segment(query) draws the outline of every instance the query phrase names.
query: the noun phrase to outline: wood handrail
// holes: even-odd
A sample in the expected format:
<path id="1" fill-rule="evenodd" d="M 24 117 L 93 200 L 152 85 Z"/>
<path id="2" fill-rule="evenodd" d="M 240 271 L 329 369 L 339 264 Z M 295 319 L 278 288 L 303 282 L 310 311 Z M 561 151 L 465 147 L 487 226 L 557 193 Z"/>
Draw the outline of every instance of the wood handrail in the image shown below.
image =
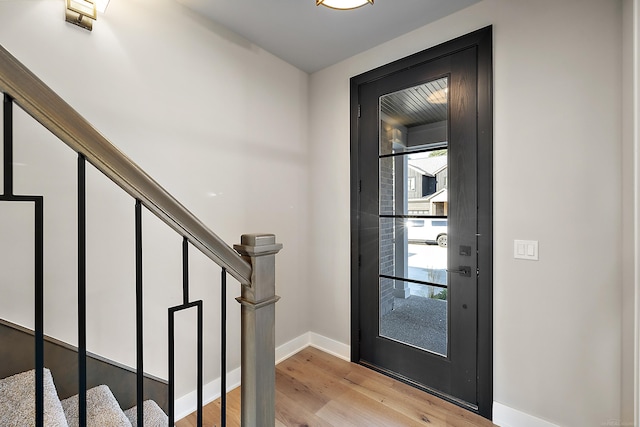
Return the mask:
<path id="1" fill-rule="evenodd" d="M 73 150 L 85 156 L 88 161 L 120 187 L 133 197 L 140 200 L 144 206 L 177 232 L 188 239 L 191 243 L 235 278 L 243 285 L 250 285 L 252 267 L 235 251 L 214 233 L 134 162 L 114 146 L 85 119 L 6 50 L 0 45 L 0 90 L 11 97 L 28 114 L 45 127 Z"/>

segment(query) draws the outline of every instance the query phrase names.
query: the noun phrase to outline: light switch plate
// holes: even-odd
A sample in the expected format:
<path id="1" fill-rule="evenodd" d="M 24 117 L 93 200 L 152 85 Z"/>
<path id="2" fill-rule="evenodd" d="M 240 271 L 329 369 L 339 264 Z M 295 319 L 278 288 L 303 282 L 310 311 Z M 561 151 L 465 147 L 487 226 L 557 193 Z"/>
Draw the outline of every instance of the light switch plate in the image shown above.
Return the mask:
<path id="1" fill-rule="evenodd" d="M 533 260 L 538 261 L 538 241 L 534 240 L 514 240 L 514 258 L 517 259 Z"/>

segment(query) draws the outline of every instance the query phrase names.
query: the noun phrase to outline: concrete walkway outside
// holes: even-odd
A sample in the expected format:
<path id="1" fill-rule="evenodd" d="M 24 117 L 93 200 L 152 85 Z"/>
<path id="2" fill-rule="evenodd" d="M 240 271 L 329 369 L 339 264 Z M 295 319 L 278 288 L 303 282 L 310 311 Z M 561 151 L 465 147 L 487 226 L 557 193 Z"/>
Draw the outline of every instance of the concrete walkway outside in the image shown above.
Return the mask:
<path id="1" fill-rule="evenodd" d="M 427 350 L 444 355 L 447 353 L 447 301 L 412 295 L 405 299 L 395 297 L 393 310 L 382 317 L 380 321 L 380 335 Z"/>

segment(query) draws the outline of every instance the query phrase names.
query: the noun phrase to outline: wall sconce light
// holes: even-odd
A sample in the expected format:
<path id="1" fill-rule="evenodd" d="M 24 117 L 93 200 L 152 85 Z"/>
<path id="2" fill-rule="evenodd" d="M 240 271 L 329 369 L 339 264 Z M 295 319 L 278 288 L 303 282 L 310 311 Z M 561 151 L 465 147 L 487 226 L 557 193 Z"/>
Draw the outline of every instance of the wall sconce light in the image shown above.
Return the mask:
<path id="1" fill-rule="evenodd" d="M 66 0 L 66 21 L 91 31 L 93 22 L 97 17 L 97 12 L 95 2 L 92 0 Z"/>
<path id="2" fill-rule="evenodd" d="M 402 146 L 406 146 L 405 139 L 405 138 L 401 129 L 393 128 L 391 131 L 391 142 L 394 144 L 398 144 Z"/>
<path id="3" fill-rule="evenodd" d="M 374 0 L 316 0 L 316 6 L 322 5 L 333 9 L 346 10 L 358 8 L 367 4 L 374 4 Z"/>

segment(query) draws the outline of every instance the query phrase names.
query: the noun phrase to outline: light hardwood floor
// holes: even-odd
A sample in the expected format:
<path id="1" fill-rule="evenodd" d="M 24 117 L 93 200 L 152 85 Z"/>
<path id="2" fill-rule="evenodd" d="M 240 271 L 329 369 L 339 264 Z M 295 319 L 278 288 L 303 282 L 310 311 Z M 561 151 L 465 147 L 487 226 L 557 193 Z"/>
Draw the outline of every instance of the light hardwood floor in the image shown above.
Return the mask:
<path id="1" fill-rule="evenodd" d="M 276 370 L 276 426 L 363 427 L 445 426 L 460 427 L 483 426 L 494 426 L 491 422 L 454 405 L 362 366 L 339 359 L 312 347 L 309 347 L 277 365 Z M 227 427 L 240 426 L 240 388 L 229 392 L 227 399 Z M 219 399 L 204 407 L 203 425 L 209 427 L 220 426 L 220 404 Z M 196 427 L 196 418 L 194 413 L 177 423 L 176 427 Z"/>

